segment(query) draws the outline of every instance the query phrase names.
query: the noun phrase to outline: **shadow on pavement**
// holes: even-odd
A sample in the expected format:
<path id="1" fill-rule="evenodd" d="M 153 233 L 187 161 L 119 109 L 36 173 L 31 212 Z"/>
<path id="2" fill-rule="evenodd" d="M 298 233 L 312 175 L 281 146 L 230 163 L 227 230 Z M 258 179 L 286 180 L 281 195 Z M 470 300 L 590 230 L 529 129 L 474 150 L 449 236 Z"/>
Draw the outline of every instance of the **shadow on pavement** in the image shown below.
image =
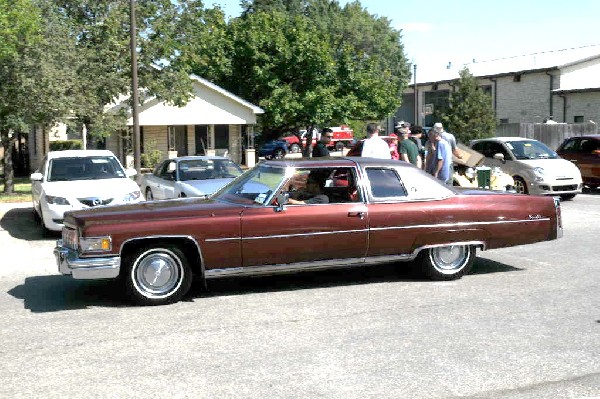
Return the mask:
<path id="1" fill-rule="evenodd" d="M 409 263 L 392 263 L 366 267 L 355 267 L 315 272 L 308 272 L 274 276 L 250 277 L 236 277 L 208 280 L 207 291 L 199 281 L 194 284 L 191 291 L 184 300 L 190 302 L 197 298 L 210 297 L 225 295 L 241 295 L 258 293 L 318 289 L 322 288 L 392 282 L 429 282 Z M 74 280 L 70 276 L 52 275 L 30 277 L 26 278 L 24 283 L 8 291 L 11 296 L 24 300 L 24 308 L 36 313 L 86 309 L 90 307 L 113 307 L 132 306 L 126 298 L 118 281 L 114 280 Z M 483 258 L 476 258 L 472 274 L 482 274 L 521 271 L 521 269 Z"/>
<path id="2" fill-rule="evenodd" d="M 69 276 L 51 275 L 49 276 L 38 276 L 26 278 L 23 284 L 19 285 L 8 291 L 11 296 L 24 300 L 24 308 L 36 313 L 40 313 L 60 311 L 85 309 L 91 306 L 112 307 L 125 306 L 129 303 L 122 298 L 121 289 L 116 281 L 108 280 L 74 280 Z"/>
<path id="3" fill-rule="evenodd" d="M 12 237 L 29 241 L 55 239 L 59 239 L 61 235 L 60 232 L 53 232 L 45 231 L 40 224 L 34 218 L 32 207 L 25 207 L 23 208 L 14 208 L 7 211 L 0 220 L 0 227 L 9 233 Z"/>

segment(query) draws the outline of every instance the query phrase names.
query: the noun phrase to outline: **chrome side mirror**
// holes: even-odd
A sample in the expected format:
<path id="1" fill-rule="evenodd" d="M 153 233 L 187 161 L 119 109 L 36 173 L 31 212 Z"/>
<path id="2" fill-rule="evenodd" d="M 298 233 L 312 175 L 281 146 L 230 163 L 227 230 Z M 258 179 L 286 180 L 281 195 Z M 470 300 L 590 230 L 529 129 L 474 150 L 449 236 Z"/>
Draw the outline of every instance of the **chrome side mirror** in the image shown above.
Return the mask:
<path id="1" fill-rule="evenodd" d="M 276 212 L 281 212 L 285 210 L 285 206 L 288 202 L 289 197 L 289 193 L 285 192 L 280 192 L 276 197 L 277 205 L 275 209 Z"/>

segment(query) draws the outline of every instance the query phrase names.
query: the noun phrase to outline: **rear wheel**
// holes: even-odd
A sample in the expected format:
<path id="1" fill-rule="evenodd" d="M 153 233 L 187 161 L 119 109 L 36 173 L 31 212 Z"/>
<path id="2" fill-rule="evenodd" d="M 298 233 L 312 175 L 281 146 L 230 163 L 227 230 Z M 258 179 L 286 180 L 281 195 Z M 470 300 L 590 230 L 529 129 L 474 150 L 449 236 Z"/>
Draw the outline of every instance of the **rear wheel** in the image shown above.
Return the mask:
<path id="1" fill-rule="evenodd" d="M 127 295 L 135 302 L 141 305 L 162 305 L 177 302 L 189 291 L 192 281 L 192 272 L 187 258 L 179 248 L 170 245 L 162 247 L 145 247 L 138 250 L 124 260 L 125 272 L 123 276 Z"/>
<path id="2" fill-rule="evenodd" d="M 475 247 L 470 245 L 451 245 L 447 246 L 437 247 L 426 249 L 419 254 L 422 271 L 429 277 L 434 280 L 451 280 L 458 279 L 469 272 L 473 265 L 476 253 Z"/>
<path id="3" fill-rule="evenodd" d="M 338 151 L 342 151 L 345 147 L 343 142 L 339 141 L 335 143 L 335 149 Z"/>
<path id="4" fill-rule="evenodd" d="M 528 194 L 528 190 L 527 185 L 523 178 L 519 177 L 520 176 L 515 176 L 514 178 L 513 176 L 515 187 L 515 191 L 520 194 Z"/>
<path id="5" fill-rule="evenodd" d="M 294 143 L 290 145 L 290 152 L 293 153 L 298 153 L 300 150 L 300 146 L 296 143 Z"/>

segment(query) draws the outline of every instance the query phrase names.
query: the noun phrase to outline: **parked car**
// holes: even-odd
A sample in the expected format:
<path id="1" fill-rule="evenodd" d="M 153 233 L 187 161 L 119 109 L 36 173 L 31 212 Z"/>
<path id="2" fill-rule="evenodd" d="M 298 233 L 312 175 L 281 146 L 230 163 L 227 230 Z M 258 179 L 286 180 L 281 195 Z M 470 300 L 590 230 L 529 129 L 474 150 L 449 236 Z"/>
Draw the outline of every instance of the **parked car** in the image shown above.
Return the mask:
<path id="1" fill-rule="evenodd" d="M 558 155 L 544 144 L 536 140 L 519 137 L 497 137 L 486 139 L 474 140 L 471 144 L 471 148 L 481 153 L 486 157 L 485 164 L 490 167 L 498 166 L 513 177 L 517 193 L 544 195 L 557 195 L 564 199 L 573 199 L 582 189 L 582 178 L 578 168 Z"/>
<path id="2" fill-rule="evenodd" d="M 293 153 L 297 153 L 301 151 L 301 145 L 300 138 L 296 135 L 290 132 L 288 132 L 281 136 L 279 139 L 287 142 L 289 150 L 289 152 Z M 305 143 L 305 138 L 303 135 L 303 140 Z"/>
<path id="3" fill-rule="evenodd" d="M 284 158 L 287 153 L 289 153 L 289 148 L 287 142 L 284 140 L 269 140 L 259 147 L 258 154 L 259 157 L 264 157 L 267 159 L 280 159 Z"/>
<path id="4" fill-rule="evenodd" d="M 562 236 L 560 201 L 555 197 L 530 196 L 473 189 L 456 189 L 446 185 L 410 164 L 391 160 L 347 157 L 264 161 L 231 182 L 208 199 L 190 198 L 70 212 L 65 215 L 65 228 L 55 250 L 59 272 L 77 279 L 121 278 L 129 297 L 139 304 L 152 305 L 171 303 L 182 298 L 190 288 L 193 277 L 207 279 L 231 276 L 249 276 L 357 266 L 396 261 L 413 261 L 426 275 L 435 280 L 456 280 L 469 272 L 478 249 L 485 250 L 552 240 Z M 307 183 L 321 182 L 320 191 L 329 200 L 319 204 L 290 205 L 287 198 L 306 194 Z"/>
<path id="5" fill-rule="evenodd" d="M 113 153 L 107 150 L 66 150 L 66 151 L 50 151 L 43 160 L 40 169 L 31 174 L 32 188 L 32 198 L 34 215 L 42 224 L 45 229 L 52 231 L 61 231 L 63 224 L 63 216 L 65 211 L 90 208 L 105 205 L 114 205 L 144 201 L 137 183 L 129 178 L 136 175 L 135 169 L 124 169 Z"/>
<path id="6" fill-rule="evenodd" d="M 143 192 L 148 200 L 168 199 L 186 197 L 205 197 L 210 195 L 244 172 L 237 164 L 225 157 L 195 156 L 187 156 L 165 160 L 157 165 L 153 172 L 142 176 L 141 187 Z"/>
<path id="7" fill-rule="evenodd" d="M 593 189 L 600 186 L 600 135 L 588 135 L 568 138 L 564 140 L 557 150 L 558 155 L 575 164 L 580 170 L 584 184 Z"/>

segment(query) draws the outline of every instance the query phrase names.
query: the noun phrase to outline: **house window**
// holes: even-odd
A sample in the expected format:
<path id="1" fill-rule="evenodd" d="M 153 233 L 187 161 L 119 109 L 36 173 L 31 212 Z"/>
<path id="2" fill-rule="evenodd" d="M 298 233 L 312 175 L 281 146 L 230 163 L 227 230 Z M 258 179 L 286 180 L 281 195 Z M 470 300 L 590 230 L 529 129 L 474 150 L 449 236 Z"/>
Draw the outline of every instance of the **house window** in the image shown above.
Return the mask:
<path id="1" fill-rule="evenodd" d="M 509 119 L 507 118 L 501 118 L 500 121 L 501 124 L 505 124 L 509 123 Z"/>
<path id="2" fill-rule="evenodd" d="M 574 116 L 574 123 L 583 123 L 584 121 L 584 116 Z"/>
<path id="3" fill-rule="evenodd" d="M 521 82 L 521 74 L 515 74 L 513 77 L 513 82 Z"/>

